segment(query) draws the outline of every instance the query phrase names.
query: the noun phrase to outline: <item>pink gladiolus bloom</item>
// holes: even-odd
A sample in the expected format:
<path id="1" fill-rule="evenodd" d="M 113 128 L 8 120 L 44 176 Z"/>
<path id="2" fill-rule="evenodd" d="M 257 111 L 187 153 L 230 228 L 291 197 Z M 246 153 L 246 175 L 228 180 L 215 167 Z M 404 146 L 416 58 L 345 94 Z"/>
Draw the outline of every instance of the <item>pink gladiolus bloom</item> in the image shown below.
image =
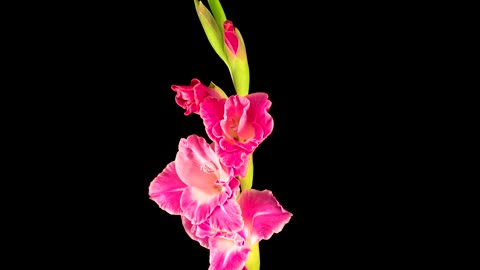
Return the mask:
<path id="1" fill-rule="evenodd" d="M 228 20 L 224 22 L 224 38 L 226 47 L 229 52 L 234 55 L 237 55 L 238 50 L 239 46 L 239 40 L 235 32 L 235 29 L 232 22 Z"/>
<path id="2" fill-rule="evenodd" d="M 210 220 L 206 220 L 204 224 L 194 225 L 186 218 L 182 216 L 182 223 L 189 236 L 210 250 L 210 265 L 209 270 L 240 270 L 244 269 L 250 249 L 252 245 L 262 240 L 269 240 L 274 233 L 279 233 L 288 222 L 293 215 L 284 209 L 269 190 L 257 191 L 259 190 L 250 189 L 241 193 L 241 194 L 236 202 L 241 210 L 242 218 L 245 226 L 239 232 L 224 231 L 220 231 L 210 226 Z"/>
<path id="3" fill-rule="evenodd" d="M 215 221 L 214 228 L 237 228 L 243 226 L 243 223 L 222 217 L 220 214 L 234 216 L 237 211 L 228 200 L 236 197 L 239 191 L 239 182 L 227 168 L 220 162 L 219 158 L 213 148 L 213 142 L 210 146 L 203 138 L 196 135 L 190 135 L 186 139 L 182 138 L 179 144 L 179 149 L 174 162 L 169 163 L 165 169 L 152 181 L 149 187 L 149 192 L 150 198 L 158 204 L 160 208 L 171 214 L 178 215 L 182 215 L 189 219 L 193 224 L 199 224 L 204 222 L 211 216 L 215 209 L 220 208 L 226 212 L 221 212 L 211 219 Z"/>
<path id="4" fill-rule="evenodd" d="M 271 103 L 266 93 L 258 92 L 243 96 L 233 95 L 225 99 L 206 98 L 203 102 L 200 111 L 208 135 L 215 143 L 215 149 L 219 155 L 222 162 L 228 167 L 233 167 L 235 175 L 245 176 L 249 156 L 268 135 L 271 134 L 273 127 L 273 120 L 268 111 L 270 109 Z"/>
<path id="5" fill-rule="evenodd" d="M 191 82 L 189 86 L 172 85 L 170 88 L 176 92 L 175 100 L 177 104 L 186 110 L 184 113 L 185 115 L 189 115 L 193 113 L 199 114 L 200 105 L 206 97 L 211 96 L 217 98 L 223 98 L 223 93 L 218 92 L 216 89 L 210 88 L 202 84 L 199 80 L 194 78 Z"/>

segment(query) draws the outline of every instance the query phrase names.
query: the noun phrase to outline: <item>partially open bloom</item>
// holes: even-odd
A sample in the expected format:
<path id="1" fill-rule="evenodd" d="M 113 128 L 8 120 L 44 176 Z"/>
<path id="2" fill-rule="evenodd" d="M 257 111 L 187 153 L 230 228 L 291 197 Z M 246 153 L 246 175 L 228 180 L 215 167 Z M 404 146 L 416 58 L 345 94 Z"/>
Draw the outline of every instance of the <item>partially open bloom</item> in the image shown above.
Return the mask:
<path id="1" fill-rule="evenodd" d="M 168 164 L 166 168 L 152 181 L 149 187 L 149 192 L 150 198 L 158 204 L 160 208 L 171 214 L 178 215 L 183 215 L 196 225 L 202 223 L 210 217 L 213 211 L 219 207 L 228 211 L 228 215 L 240 215 L 239 210 L 234 208 L 228 202 L 229 199 L 235 198 L 239 191 L 239 181 L 233 177 L 231 170 L 227 169 L 220 161 L 217 155 L 213 149 L 213 145 L 207 143 L 204 138 L 195 135 L 191 135 L 186 138 L 181 139 L 179 145 L 179 150 L 174 161 Z M 239 227 L 243 226 L 239 220 L 239 224 L 231 224 L 233 219 L 219 218 L 217 223 L 225 222 L 228 224 L 216 224 L 215 226 L 219 228 L 223 226 L 229 227 Z"/>
<path id="2" fill-rule="evenodd" d="M 228 53 L 234 56 L 236 56 L 238 52 L 239 46 L 239 40 L 235 32 L 235 29 L 232 22 L 230 20 L 226 20 L 224 24 L 224 35 L 225 45 L 227 52 Z"/>
<path id="3" fill-rule="evenodd" d="M 236 232 L 219 230 L 211 226 L 210 220 L 206 220 L 204 223 L 197 225 L 192 224 L 187 218 L 182 217 L 182 222 L 188 234 L 192 239 L 196 240 L 203 246 L 210 249 L 210 265 L 209 270 L 242 270 L 248 257 L 252 245 L 262 240 L 269 240 L 274 233 L 279 233 L 291 218 L 292 214 L 284 209 L 269 190 L 262 191 L 251 189 L 241 193 L 237 201 L 230 203 L 237 203 L 241 211 L 241 215 L 244 223 L 244 227 Z"/>
<path id="4" fill-rule="evenodd" d="M 271 106 L 271 102 L 266 93 L 258 92 L 245 96 L 233 95 L 225 99 L 206 98 L 203 102 L 200 111 L 208 136 L 215 142 L 215 149 L 219 155 L 222 162 L 228 167 L 232 167 L 236 175 L 244 176 L 247 168 L 249 155 L 253 152 L 266 137 L 271 134 L 273 127 L 273 119 L 268 112 Z"/>
<path id="5" fill-rule="evenodd" d="M 242 36 L 239 30 L 235 26 L 234 28 L 233 22 L 229 20 L 225 20 L 223 24 L 223 38 L 224 42 L 225 52 L 227 59 L 228 66 L 230 70 L 234 86 L 236 91 L 238 95 L 244 96 L 248 94 L 250 78 L 247 56 L 245 44 Z"/>
<path id="6" fill-rule="evenodd" d="M 173 85 L 170 88 L 176 92 L 175 100 L 177 104 L 186 110 L 183 114 L 188 115 L 194 113 L 198 114 L 200 109 L 201 104 L 205 98 L 211 96 L 217 98 L 227 98 L 226 94 L 219 88 L 214 85 L 213 83 L 208 87 L 202 84 L 199 79 L 193 78 L 189 86 Z"/>

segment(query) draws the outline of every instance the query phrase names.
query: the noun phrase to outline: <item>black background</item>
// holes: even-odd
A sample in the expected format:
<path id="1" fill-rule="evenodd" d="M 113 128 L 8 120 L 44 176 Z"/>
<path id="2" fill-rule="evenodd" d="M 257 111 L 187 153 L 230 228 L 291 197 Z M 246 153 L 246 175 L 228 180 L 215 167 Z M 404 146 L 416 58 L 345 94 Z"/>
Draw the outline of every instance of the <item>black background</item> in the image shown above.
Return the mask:
<path id="1" fill-rule="evenodd" d="M 18 96 L 23 99 L 22 108 L 30 108 L 18 122 L 29 132 L 22 132 L 22 150 L 15 151 L 26 163 L 20 172 L 31 171 L 28 187 L 19 200 L 25 212 L 19 211 L 27 221 L 27 243 L 20 250 L 44 251 L 36 259 L 49 265 L 68 265 L 110 267 L 124 266 L 137 269 L 208 269 L 208 251 L 187 236 L 178 217 L 167 214 L 148 198 L 148 186 L 155 176 L 175 157 L 179 139 L 191 134 L 206 135 L 201 119 L 196 115 L 186 116 L 175 102 L 171 84 L 188 85 L 193 77 L 207 84 L 212 81 L 230 95 L 234 92 L 227 68 L 210 46 L 196 14 L 193 1 L 177 1 L 151 4 L 123 3 L 56 6 L 24 25 L 26 41 L 18 44 L 25 60 L 16 63 L 33 75 L 20 81 L 29 83 L 28 91 L 19 86 Z M 294 215 L 280 234 L 260 243 L 262 269 L 277 269 L 291 265 L 298 269 L 351 266 L 397 265 L 403 262 L 392 248 L 404 232 L 393 228 L 402 222 L 395 217 L 397 203 L 391 203 L 402 183 L 395 181 L 402 175 L 390 153 L 402 147 L 402 141 L 391 137 L 402 131 L 390 124 L 398 118 L 390 109 L 398 105 L 393 90 L 404 86 L 392 64 L 403 56 L 396 39 L 390 35 L 396 26 L 383 24 L 394 12 L 391 7 L 384 9 L 381 15 L 364 6 L 267 2 L 260 4 L 222 0 L 226 15 L 242 33 L 246 44 L 251 77 L 250 92 L 267 92 L 272 102 L 273 131 L 254 153 L 254 188 L 271 190 L 282 206 Z M 37 7 L 29 6 L 24 9 L 34 14 Z"/>

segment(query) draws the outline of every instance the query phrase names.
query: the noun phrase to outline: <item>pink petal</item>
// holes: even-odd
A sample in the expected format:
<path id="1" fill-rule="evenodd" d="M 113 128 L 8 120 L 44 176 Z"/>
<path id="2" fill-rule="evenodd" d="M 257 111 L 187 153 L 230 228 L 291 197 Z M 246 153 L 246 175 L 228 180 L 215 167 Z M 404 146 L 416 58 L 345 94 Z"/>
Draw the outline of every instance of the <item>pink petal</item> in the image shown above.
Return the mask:
<path id="1" fill-rule="evenodd" d="M 177 215 L 182 214 L 180 203 L 181 196 L 186 187 L 186 185 L 181 181 L 176 172 L 174 162 L 170 162 L 163 171 L 156 176 L 149 186 L 149 194 L 150 198 L 158 204 L 160 208 L 173 215 Z"/>
<path id="2" fill-rule="evenodd" d="M 234 198 L 237 198 L 240 191 L 239 184 L 239 180 L 235 179 L 228 183 L 231 190 L 230 198 L 222 207 L 217 207 L 209 218 L 202 223 L 198 224 L 194 224 L 184 216 L 182 216 L 182 221 L 184 222 L 184 226 L 191 238 L 198 241 L 203 246 L 208 248 L 208 239 L 216 235 L 221 234 L 225 235 L 227 233 L 235 236 L 241 239 L 241 243 L 244 243 L 245 237 L 245 232 L 240 231 L 243 227 L 243 221 L 240 212 L 240 207 Z M 226 214 L 221 210 L 223 209 Z"/>
<path id="3" fill-rule="evenodd" d="M 218 142 L 224 135 L 219 122 L 223 119 L 224 111 L 224 105 L 226 101 L 225 99 L 220 99 L 208 98 L 204 100 L 201 106 L 200 115 L 203 121 L 208 135 L 214 142 Z"/>
<path id="4" fill-rule="evenodd" d="M 251 243 L 257 242 L 261 240 L 267 240 L 275 233 L 279 233 L 288 222 L 292 216 L 292 214 L 284 209 L 269 190 L 257 191 L 259 190 L 250 189 L 241 193 L 238 202 L 242 210 L 242 214 L 246 226 L 248 226 L 251 233 L 249 236 Z"/>
<path id="5" fill-rule="evenodd" d="M 228 238 L 220 236 L 210 238 L 210 263 L 209 270 L 243 270 L 246 262 L 250 249 L 236 243 L 235 239 Z"/>
<path id="6" fill-rule="evenodd" d="M 224 182 L 228 182 L 232 177 L 224 166 L 220 161 L 218 155 L 202 137 L 195 135 L 190 135 L 185 139 L 181 138 L 179 145 L 179 150 L 176 156 L 175 163 L 178 176 L 185 184 L 198 188 L 204 193 L 209 194 L 213 196 L 221 191 L 221 188 L 217 185 L 217 181 Z"/>
<path id="7" fill-rule="evenodd" d="M 235 150 L 231 151 L 231 147 L 229 146 L 224 148 L 220 147 L 216 147 L 216 150 L 223 164 L 229 164 L 233 170 L 233 175 L 244 177 L 248 166 L 248 161 L 249 155 L 252 151 L 239 150 Z M 225 151 L 225 148 L 230 149 Z"/>
<path id="8" fill-rule="evenodd" d="M 241 215 L 241 211 L 240 207 L 235 198 L 227 200 L 224 204 L 218 206 L 213 212 L 209 218 L 209 222 L 212 229 L 213 230 L 225 232 L 237 232 L 243 229 L 244 223 Z"/>
<path id="9" fill-rule="evenodd" d="M 229 138 L 231 143 L 244 142 L 248 141 L 254 134 L 251 125 L 248 121 L 247 116 L 247 112 L 250 106 L 250 101 L 245 97 L 235 95 L 228 98 L 225 104 L 225 111 L 223 119 L 219 122 L 225 134 Z"/>
<path id="10" fill-rule="evenodd" d="M 200 108 L 200 104 L 208 97 L 218 98 L 219 99 L 223 98 L 221 94 L 214 89 L 208 87 L 204 85 L 199 82 L 199 83 L 193 86 L 193 88 L 195 95 L 195 99 L 199 105 L 199 109 Z"/>
<path id="11" fill-rule="evenodd" d="M 175 100 L 177 104 L 186 110 L 184 113 L 185 115 L 189 115 L 189 114 L 198 112 L 199 108 L 199 107 L 195 99 L 195 94 L 193 88 L 194 85 L 196 85 L 201 82 L 197 79 L 192 79 L 190 84 L 189 86 L 173 85 L 171 87 L 172 90 L 176 92 Z"/>
<path id="12" fill-rule="evenodd" d="M 211 227 L 209 220 L 207 219 L 206 221 L 198 225 L 191 224 L 193 225 L 192 232 L 194 232 L 196 237 L 203 239 L 207 239 L 208 240 L 209 238 L 214 236 L 218 234 L 219 232 Z"/>
<path id="13" fill-rule="evenodd" d="M 185 216 L 181 216 L 182 224 L 183 225 L 186 232 L 193 240 L 198 241 L 200 245 L 206 248 L 209 248 L 209 235 L 205 234 L 204 232 L 202 236 L 201 233 L 198 233 L 198 226 L 194 226 Z"/>
<path id="14" fill-rule="evenodd" d="M 257 140 L 262 141 L 269 135 L 270 135 L 273 129 L 273 118 L 268 112 L 272 104 L 270 100 L 268 100 L 268 96 L 266 93 L 259 92 L 253 93 L 246 96 L 249 99 L 251 108 L 248 112 L 248 117 L 252 122 L 257 124 L 264 131 L 260 135 L 257 131 L 255 134 Z"/>
<path id="15" fill-rule="evenodd" d="M 225 203 L 228 198 L 230 194 L 221 191 L 216 194 L 212 194 L 204 193 L 202 189 L 200 189 L 193 187 L 187 187 L 182 194 L 180 199 L 180 203 L 183 214 L 187 219 L 191 220 L 193 224 L 199 224 L 204 222 L 210 216 L 217 206 Z"/>
<path id="16" fill-rule="evenodd" d="M 222 235 L 226 237 L 228 235 L 236 239 L 237 243 L 243 245 L 245 242 L 246 234 L 242 227 L 234 232 L 225 230 L 223 231 L 219 230 L 211 225 L 211 217 L 204 222 L 200 224 L 196 225 L 190 222 L 191 226 L 191 231 L 195 236 L 197 238 L 203 239 L 207 239 L 215 236 Z M 240 221 L 241 225 L 243 226 L 243 222 L 244 221 Z M 240 219 L 241 220 L 241 216 Z"/>

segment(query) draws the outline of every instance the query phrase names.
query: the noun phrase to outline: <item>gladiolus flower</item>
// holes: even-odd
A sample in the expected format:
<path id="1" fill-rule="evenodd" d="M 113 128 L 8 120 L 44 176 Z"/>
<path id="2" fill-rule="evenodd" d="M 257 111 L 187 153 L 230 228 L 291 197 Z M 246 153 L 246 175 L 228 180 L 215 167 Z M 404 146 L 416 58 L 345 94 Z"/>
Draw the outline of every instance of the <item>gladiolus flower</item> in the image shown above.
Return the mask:
<path id="1" fill-rule="evenodd" d="M 175 100 L 177 104 L 186 110 L 184 113 L 185 115 L 189 115 L 193 113 L 199 114 L 200 106 L 204 99 L 209 96 L 217 98 L 227 98 L 226 94 L 222 90 L 212 83 L 209 88 L 202 84 L 199 79 L 193 78 L 189 86 L 173 85 L 170 88 L 176 92 Z"/>
<path id="2" fill-rule="evenodd" d="M 235 179 L 231 171 L 222 164 L 213 148 L 213 143 L 209 145 L 204 138 L 195 135 L 191 135 L 186 138 L 181 139 L 179 145 L 179 150 L 174 161 L 168 164 L 166 168 L 152 181 L 149 187 L 149 192 L 150 198 L 158 204 L 160 208 L 171 214 L 178 215 L 182 215 L 189 219 L 193 224 L 199 224 L 204 222 L 209 218 L 217 223 L 213 224 L 215 228 L 237 228 L 243 226 L 240 221 L 236 223 L 221 216 L 222 212 L 217 214 L 215 219 L 211 218 L 212 213 L 218 208 L 227 210 L 226 215 L 234 216 L 236 212 L 235 206 L 232 207 L 228 200 L 236 197 L 239 191 L 239 181 Z"/>
<path id="3" fill-rule="evenodd" d="M 210 265 L 209 270 L 240 270 L 244 269 L 251 247 L 262 240 L 267 240 L 271 238 L 274 233 L 279 233 L 292 217 L 292 214 L 284 209 L 269 190 L 258 191 L 260 190 L 249 189 L 241 193 L 236 203 L 241 210 L 241 215 L 245 226 L 239 232 L 224 231 L 220 231 L 210 226 L 210 220 L 207 219 L 203 224 L 195 225 L 190 222 L 187 218 L 182 217 L 182 223 L 188 235 L 202 245 L 210 250 Z"/>
<path id="4" fill-rule="evenodd" d="M 271 106 L 271 102 L 266 93 L 257 92 L 244 96 L 234 95 L 226 99 L 206 98 L 202 104 L 200 111 L 208 136 L 215 142 L 215 149 L 219 155 L 222 162 L 228 167 L 233 167 L 235 175 L 245 176 L 248 163 L 249 156 L 272 131 L 273 127 L 273 119 L 268 112 Z"/>

